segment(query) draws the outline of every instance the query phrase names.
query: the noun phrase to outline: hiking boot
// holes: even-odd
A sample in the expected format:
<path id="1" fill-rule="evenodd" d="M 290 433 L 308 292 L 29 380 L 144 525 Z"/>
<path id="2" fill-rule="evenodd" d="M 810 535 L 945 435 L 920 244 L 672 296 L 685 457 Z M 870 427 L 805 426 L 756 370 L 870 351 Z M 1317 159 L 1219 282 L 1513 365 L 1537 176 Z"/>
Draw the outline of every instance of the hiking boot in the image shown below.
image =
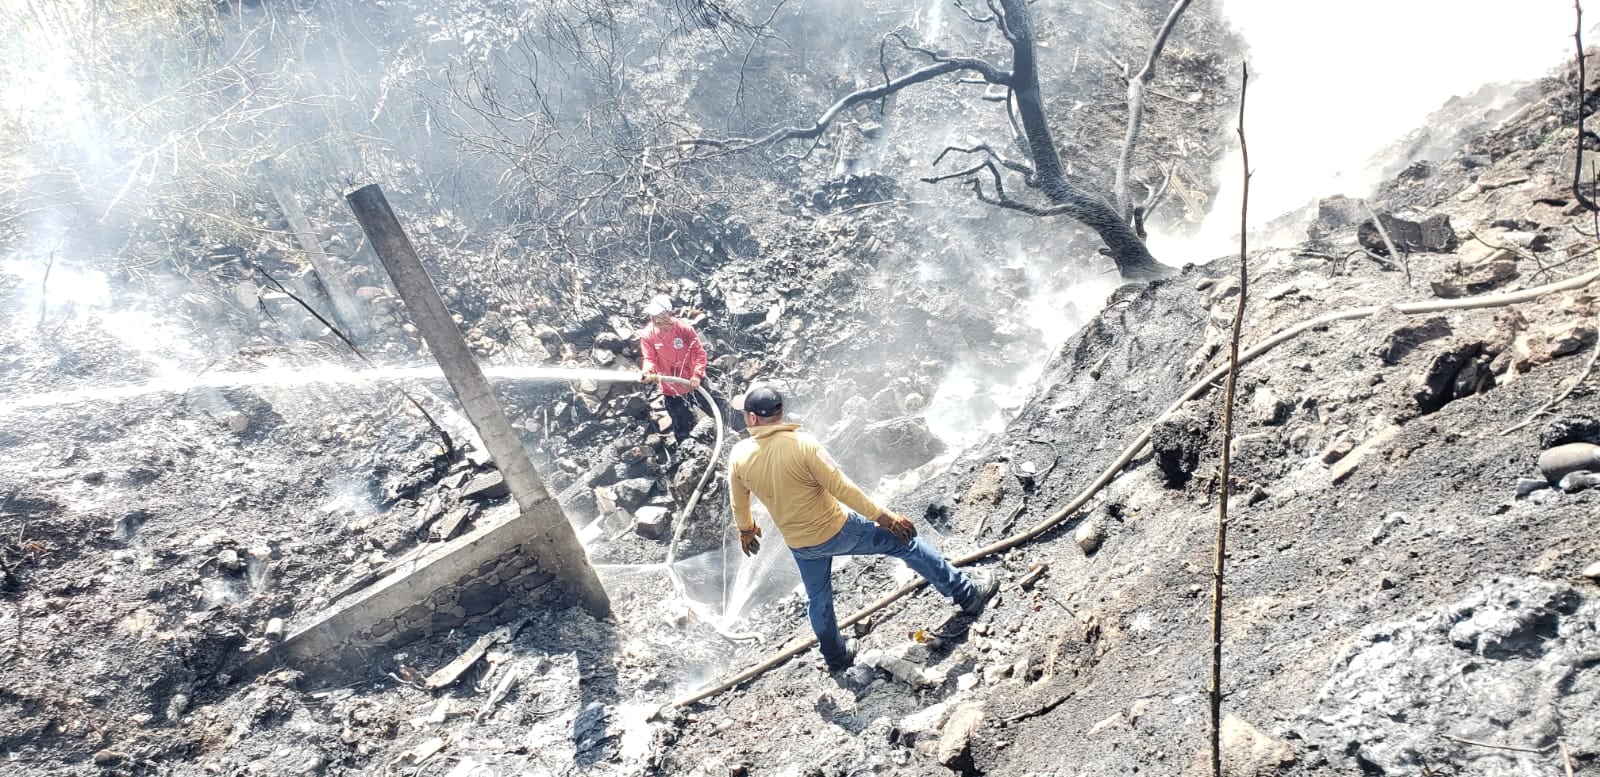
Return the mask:
<path id="1" fill-rule="evenodd" d="M 974 594 L 972 598 L 961 606 L 962 612 L 969 615 L 975 615 L 981 613 L 989 600 L 997 593 L 999 586 L 999 581 L 993 572 L 984 571 L 973 574 L 969 576 L 974 588 Z"/>
<path id="2" fill-rule="evenodd" d="M 844 654 L 830 658 L 825 658 L 825 663 L 830 671 L 841 671 L 850 667 L 854 664 L 857 650 L 857 641 L 853 639 L 846 640 L 846 648 Z"/>

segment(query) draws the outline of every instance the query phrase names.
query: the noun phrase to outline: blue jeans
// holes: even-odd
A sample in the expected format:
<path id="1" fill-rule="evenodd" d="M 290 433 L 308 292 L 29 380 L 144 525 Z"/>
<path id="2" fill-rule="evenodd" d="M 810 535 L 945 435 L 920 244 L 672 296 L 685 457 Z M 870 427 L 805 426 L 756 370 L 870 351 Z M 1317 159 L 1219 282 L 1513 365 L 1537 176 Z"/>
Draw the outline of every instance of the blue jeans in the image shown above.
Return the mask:
<path id="1" fill-rule="evenodd" d="M 835 614 L 831 578 L 832 557 L 848 555 L 886 555 L 900 559 L 924 578 L 940 593 L 963 605 L 977 595 L 973 585 L 966 576 L 918 538 L 906 545 L 886 530 L 852 511 L 847 511 L 846 521 L 838 533 L 822 543 L 808 547 L 791 549 L 807 595 L 809 620 L 824 658 L 833 661 L 844 656 L 847 644 L 839 631 Z"/>

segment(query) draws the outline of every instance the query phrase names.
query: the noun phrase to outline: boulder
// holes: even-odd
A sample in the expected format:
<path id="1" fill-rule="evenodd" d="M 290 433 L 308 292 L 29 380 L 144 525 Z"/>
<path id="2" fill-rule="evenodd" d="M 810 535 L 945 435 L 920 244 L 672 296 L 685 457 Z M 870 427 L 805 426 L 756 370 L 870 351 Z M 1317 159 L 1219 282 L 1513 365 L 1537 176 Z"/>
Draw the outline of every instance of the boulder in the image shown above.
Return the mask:
<path id="1" fill-rule="evenodd" d="M 1584 416 L 1571 416 L 1557 419 L 1550 422 L 1541 434 L 1539 444 L 1542 450 L 1573 442 L 1600 443 L 1600 419 Z"/>
<path id="2" fill-rule="evenodd" d="M 923 416 L 897 418 L 864 425 L 844 425 L 839 432 L 825 443 L 828 449 L 854 481 L 860 484 L 873 484 L 881 477 L 906 471 L 927 463 L 946 450 L 945 444 L 933 434 Z"/>
<path id="3" fill-rule="evenodd" d="M 1293 408 L 1293 403 L 1275 393 L 1271 388 L 1263 386 L 1255 391 L 1252 398 L 1251 409 L 1252 419 L 1263 425 L 1272 426 L 1279 425 L 1288 420 Z"/>
<path id="4" fill-rule="evenodd" d="M 1231 777 L 1260 777 L 1280 773 L 1284 767 L 1294 763 L 1296 758 L 1293 748 L 1288 743 L 1271 737 L 1233 714 L 1226 714 L 1220 727 L 1220 746 L 1225 774 Z"/>
<path id="5" fill-rule="evenodd" d="M 626 510 L 635 510 L 646 502 L 655 485 L 655 480 L 648 478 L 633 478 L 616 482 L 611 488 L 615 498 L 617 507 Z"/>
<path id="6" fill-rule="evenodd" d="M 1559 484 L 1560 490 L 1567 493 L 1573 493 L 1595 487 L 1600 485 L 1600 474 L 1587 471 L 1581 471 L 1568 474 L 1562 478 Z"/>
<path id="7" fill-rule="evenodd" d="M 1447 345 L 1445 349 L 1433 356 L 1424 369 L 1415 379 L 1417 387 L 1413 395 L 1422 414 L 1435 412 L 1457 396 L 1455 392 L 1458 374 L 1483 352 L 1483 343 L 1475 340 L 1458 340 Z"/>
<path id="8" fill-rule="evenodd" d="M 1377 348 L 1375 352 L 1387 367 L 1396 364 L 1422 344 L 1452 335 L 1452 330 L 1445 318 L 1441 316 L 1436 316 L 1417 321 L 1409 322 L 1391 331 Z"/>
<path id="9" fill-rule="evenodd" d="M 1543 452 L 1538 459 L 1538 467 L 1541 473 L 1552 486 L 1558 485 L 1567 475 L 1575 472 L 1600 471 L 1600 445 L 1588 443 L 1569 443 L 1551 448 Z"/>
<path id="10" fill-rule="evenodd" d="M 1170 488 L 1181 488 L 1190 480 L 1198 467 L 1201 452 L 1207 443 L 1205 431 L 1198 416 L 1186 407 L 1162 419 L 1153 426 L 1150 437 L 1150 443 L 1155 454 L 1157 466 L 1164 476 L 1166 486 Z"/>
<path id="11" fill-rule="evenodd" d="M 635 513 L 634 531 L 638 535 L 647 539 L 656 540 L 662 539 L 665 535 L 670 522 L 670 511 L 663 507 L 657 506 L 645 506 L 639 508 Z"/>
<path id="12" fill-rule="evenodd" d="M 1450 223 L 1448 215 L 1441 214 L 1429 217 L 1419 222 L 1403 219 L 1387 214 L 1378 214 L 1378 218 L 1388 236 L 1400 252 L 1452 252 L 1458 247 L 1459 241 Z M 1358 241 L 1366 249 L 1381 256 L 1389 256 L 1389 250 L 1382 234 L 1370 218 L 1359 226 L 1357 232 Z"/>
<path id="13" fill-rule="evenodd" d="M 984 719 L 984 702 L 970 702 L 957 707 L 950 715 L 943 728 L 937 751 L 937 757 L 940 763 L 948 767 L 956 764 L 969 754 L 970 740 L 979 729 Z"/>
<path id="14" fill-rule="evenodd" d="M 475 477 L 462 489 L 461 498 L 465 500 L 475 500 L 484 501 L 496 499 L 506 496 L 510 493 L 502 475 L 496 471 L 481 474 Z"/>

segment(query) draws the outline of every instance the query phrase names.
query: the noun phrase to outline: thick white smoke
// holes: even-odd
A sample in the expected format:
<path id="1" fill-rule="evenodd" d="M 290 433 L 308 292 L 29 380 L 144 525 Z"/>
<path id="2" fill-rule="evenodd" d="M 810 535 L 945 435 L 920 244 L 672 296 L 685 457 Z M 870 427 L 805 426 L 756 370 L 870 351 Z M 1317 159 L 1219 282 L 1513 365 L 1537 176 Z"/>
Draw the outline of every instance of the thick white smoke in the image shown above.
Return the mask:
<path id="1" fill-rule="evenodd" d="M 1534 79 L 1573 56 L 1574 5 L 1567 0 L 1351 0 L 1339 3 L 1306 3 L 1277 0 L 1222 0 L 1223 13 L 1247 41 L 1250 78 L 1245 126 L 1251 157 L 1251 224 L 1263 223 L 1328 195 L 1363 197 L 1371 193 L 1381 173 L 1373 154 L 1419 126 L 1453 96 L 1466 96 L 1488 83 Z M 1169 265 L 1205 261 L 1236 251 L 1242 165 L 1236 150 L 1219 164 L 1222 189 L 1204 226 L 1193 240 L 1152 235 L 1152 252 Z"/>

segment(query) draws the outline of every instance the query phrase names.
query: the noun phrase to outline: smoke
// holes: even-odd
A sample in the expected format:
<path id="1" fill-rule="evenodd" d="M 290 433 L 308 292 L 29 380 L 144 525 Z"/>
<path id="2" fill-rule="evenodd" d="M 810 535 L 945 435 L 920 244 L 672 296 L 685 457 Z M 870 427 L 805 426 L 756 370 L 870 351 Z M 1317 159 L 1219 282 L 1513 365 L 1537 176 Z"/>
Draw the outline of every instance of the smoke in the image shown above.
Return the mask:
<path id="1" fill-rule="evenodd" d="M 1486 83 L 1538 78 L 1572 54 L 1573 6 L 1565 0 L 1531 0 L 1514 4 L 1487 0 L 1355 0 L 1341 3 L 1286 3 L 1279 0 L 1223 0 L 1223 13 L 1245 39 L 1250 76 L 1245 126 L 1252 164 L 1250 222 L 1258 225 L 1332 195 L 1367 197 L 1388 170 L 1374 154 L 1418 127 L 1451 97 L 1471 95 Z M 1192 240 L 1154 233 L 1150 242 L 1154 254 L 1171 265 L 1207 260 L 1236 251 L 1242 169 L 1237 149 L 1219 164 L 1218 177 L 1224 183 L 1207 220 Z M 1298 241 L 1304 234 L 1297 229 L 1259 238 L 1277 243 Z"/>

